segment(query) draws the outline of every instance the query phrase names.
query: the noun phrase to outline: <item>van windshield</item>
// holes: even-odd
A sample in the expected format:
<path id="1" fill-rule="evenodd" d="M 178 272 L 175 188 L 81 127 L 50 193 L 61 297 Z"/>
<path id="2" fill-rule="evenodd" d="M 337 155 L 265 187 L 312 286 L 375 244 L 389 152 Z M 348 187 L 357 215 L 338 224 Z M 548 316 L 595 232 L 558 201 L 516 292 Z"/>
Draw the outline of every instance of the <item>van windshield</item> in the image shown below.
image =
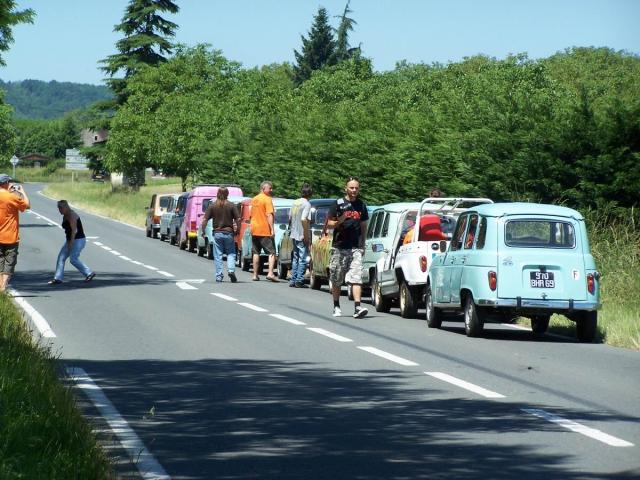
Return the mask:
<path id="1" fill-rule="evenodd" d="M 173 198 L 168 196 L 166 197 L 161 197 L 160 200 L 160 207 L 165 209 L 168 208 L 172 199 Z"/>
<path id="2" fill-rule="evenodd" d="M 513 220 L 506 223 L 505 228 L 505 244 L 512 247 L 518 247 L 533 248 L 537 247 L 554 248 L 573 248 L 575 245 L 575 233 L 573 225 L 567 222 L 548 220 Z"/>
<path id="3" fill-rule="evenodd" d="M 202 212 L 205 212 L 212 201 L 214 199 L 210 198 L 204 198 L 202 202 Z"/>
<path id="4" fill-rule="evenodd" d="M 291 208 L 287 207 L 285 208 L 281 208 L 275 209 L 275 214 L 274 223 L 277 224 L 288 224 L 289 222 L 289 215 L 290 209 Z"/>
<path id="5" fill-rule="evenodd" d="M 313 216 L 313 224 L 318 225 L 324 225 L 325 222 L 328 215 L 328 212 L 330 208 L 329 206 L 322 206 L 317 208 L 314 215 Z"/>

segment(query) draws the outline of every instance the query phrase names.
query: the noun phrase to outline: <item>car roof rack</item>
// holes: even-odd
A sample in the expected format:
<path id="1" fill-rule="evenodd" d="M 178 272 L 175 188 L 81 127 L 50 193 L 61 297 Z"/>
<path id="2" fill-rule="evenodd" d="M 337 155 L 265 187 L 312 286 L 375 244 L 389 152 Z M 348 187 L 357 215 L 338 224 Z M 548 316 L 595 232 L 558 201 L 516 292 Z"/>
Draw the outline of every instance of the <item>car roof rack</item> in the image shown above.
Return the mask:
<path id="1" fill-rule="evenodd" d="M 426 209 L 427 213 L 449 213 L 458 214 L 467 209 L 469 207 L 460 207 L 460 205 L 467 204 L 487 204 L 494 203 L 492 199 L 487 198 L 473 197 L 429 197 L 420 202 L 419 216 L 422 216 L 425 205 L 433 205 L 435 208 Z"/>

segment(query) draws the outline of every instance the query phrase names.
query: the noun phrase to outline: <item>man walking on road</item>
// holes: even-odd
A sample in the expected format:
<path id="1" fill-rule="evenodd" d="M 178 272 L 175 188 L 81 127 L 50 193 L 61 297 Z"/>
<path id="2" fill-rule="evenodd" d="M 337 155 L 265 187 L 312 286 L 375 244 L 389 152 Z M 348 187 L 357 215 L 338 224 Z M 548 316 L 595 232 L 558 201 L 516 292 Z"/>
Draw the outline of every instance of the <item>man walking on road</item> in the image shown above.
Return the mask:
<path id="1" fill-rule="evenodd" d="M 292 206 L 290 215 L 291 231 L 290 236 L 293 242 L 290 287 L 301 288 L 307 288 L 304 284 L 304 276 L 306 268 L 306 260 L 309 253 L 310 242 L 311 238 L 309 229 L 310 225 L 310 216 L 311 206 L 309 199 L 312 195 L 312 189 L 310 185 L 306 183 L 302 185 L 301 193 L 301 197 L 294 202 Z"/>
<path id="2" fill-rule="evenodd" d="M 213 249 L 214 257 L 216 282 L 223 282 L 223 255 L 227 254 L 227 273 L 232 283 L 238 282 L 235 273 L 236 250 L 234 238 L 234 234 L 240 221 L 238 213 L 234 204 L 228 201 L 228 197 L 229 191 L 227 187 L 220 187 L 217 192 L 217 197 L 216 201 L 209 204 L 201 223 L 202 237 L 205 238 L 205 229 L 209 220 L 213 219 Z"/>
<path id="3" fill-rule="evenodd" d="M 274 211 L 273 202 L 271 197 L 273 188 L 272 183 L 268 181 L 264 181 L 261 185 L 261 192 L 252 199 L 251 220 L 250 226 L 251 228 L 253 260 L 253 281 L 260 280 L 258 275 L 260 260 L 260 255 L 262 250 L 266 251 L 268 255 L 268 270 L 267 279 L 274 282 L 278 281 L 274 274 L 275 258 L 276 252 L 274 242 Z"/>
<path id="4" fill-rule="evenodd" d="M 328 212 L 327 228 L 333 229 L 333 239 L 330 266 L 330 278 L 332 283 L 333 315 L 337 317 L 342 315 L 339 302 L 341 287 L 344 282 L 351 284 L 355 303 L 354 318 L 362 318 L 367 315 L 368 310 L 360 305 L 362 288 L 362 260 L 368 220 L 368 213 L 366 205 L 362 200 L 358 198 L 360 187 L 359 180 L 355 177 L 348 177 L 345 189 L 345 197 L 338 199 Z"/>
<path id="5" fill-rule="evenodd" d="M 28 197 L 22 186 L 18 184 L 10 184 L 12 178 L 6 174 L 0 174 L 0 291 L 5 291 L 10 279 L 14 272 L 17 261 L 19 242 L 19 213 L 24 211 L 30 207 L 30 202 Z"/>
<path id="6" fill-rule="evenodd" d="M 65 261 L 70 257 L 71 264 L 85 276 L 85 282 L 89 282 L 95 277 L 95 273 L 85 264 L 81 261 L 79 257 L 86 244 L 86 239 L 81 219 L 77 213 L 73 211 L 66 200 L 61 200 L 57 203 L 59 212 L 63 215 L 62 226 L 65 232 L 66 240 L 61 248 L 57 259 L 55 277 L 47 283 L 53 285 L 62 283 L 64 273 Z"/>

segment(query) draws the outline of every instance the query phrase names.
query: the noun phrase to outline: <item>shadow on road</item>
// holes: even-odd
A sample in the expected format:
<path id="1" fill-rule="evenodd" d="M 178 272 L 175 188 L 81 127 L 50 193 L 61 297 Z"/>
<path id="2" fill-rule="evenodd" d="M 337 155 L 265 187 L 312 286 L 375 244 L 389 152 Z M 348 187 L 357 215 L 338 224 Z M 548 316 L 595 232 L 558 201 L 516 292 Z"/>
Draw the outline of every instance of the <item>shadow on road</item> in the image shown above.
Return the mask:
<path id="1" fill-rule="evenodd" d="M 102 388 L 170 475 L 175 478 L 203 479 L 353 479 L 368 480 L 441 479 L 566 479 L 635 478 L 631 473 L 584 473 L 584 450 L 581 459 L 567 453 L 575 451 L 570 445 L 558 452 L 545 448 L 543 441 L 524 444 L 528 433 L 545 431 L 566 436 L 566 442 L 576 441 L 576 435 L 524 413 L 519 409 L 532 406 L 502 402 L 456 398 L 444 398 L 425 379 L 425 389 L 409 389 L 407 380 L 416 374 L 394 371 L 366 371 L 328 370 L 312 364 L 234 360 L 204 360 L 200 361 L 124 361 L 104 362 L 78 361 L 66 366 L 82 367 Z M 601 413 L 587 413 L 555 409 L 555 413 L 588 422 L 628 420 Z"/>

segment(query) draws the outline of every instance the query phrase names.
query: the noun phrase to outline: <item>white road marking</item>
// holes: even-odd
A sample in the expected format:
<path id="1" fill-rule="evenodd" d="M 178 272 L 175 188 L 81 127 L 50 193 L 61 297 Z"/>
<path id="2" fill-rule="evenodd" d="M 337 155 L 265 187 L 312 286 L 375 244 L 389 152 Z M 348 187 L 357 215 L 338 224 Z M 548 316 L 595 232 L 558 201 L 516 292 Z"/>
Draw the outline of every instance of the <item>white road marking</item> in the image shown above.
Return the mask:
<path id="1" fill-rule="evenodd" d="M 109 252 L 117 256 L 121 256 L 121 253 L 117 251 L 113 250 L 112 250 Z"/>
<path id="2" fill-rule="evenodd" d="M 220 298 L 229 301 L 236 302 L 239 300 L 235 298 L 221 293 L 211 293 L 211 295 L 216 296 Z"/>
<path id="3" fill-rule="evenodd" d="M 56 336 L 48 323 L 42 315 L 23 298 L 20 297 L 20 293 L 13 289 L 8 289 L 9 292 L 15 301 L 30 318 L 39 331 L 41 336 L 47 338 L 55 338 Z"/>
<path id="4" fill-rule="evenodd" d="M 87 241 L 88 240 L 92 240 L 97 239 L 100 237 L 96 236 L 86 236 Z"/>
<path id="5" fill-rule="evenodd" d="M 268 310 L 263 308 L 249 303 L 243 302 L 239 302 L 238 305 L 240 305 L 246 308 L 259 312 L 267 312 Z"/>
<path id="6" fill-rule="evenodd" d="M 307 327 L 307 329 L 314 332 L 340 342 L 353 342 L 353 340 L 343 336 L 334 333 L 321 328 L 317 328 Z"/>
<path id="7" fill-rule="evenodd" d="M 144 264 L 142 265 L 145 269 L 146 268 L 153 271 L 158 271 L 159 269 L 159 268 L 152 266 Z"/>
<path id="8" fill-rule="evenodd" d="M 197 287 L 195 287 L 185 282 L 176 282 L 176 287 L 177 285 L 180 289 L 187 290 L 197 290 Z"/>
<path id="9" fill-rule="evenodd" d="M 93 243 L 98 246 L 102 246 L 103 244 L 103 243 L 97 241 L 93 242 Z"/>
<path id="10" fill-rule="evenodd" d="M 122 256 L 120 258 L 126 261 L 131 261 L 132 259 L 124 255 L 120 255 Z"/>
<path id="11" fill-rule="evenodd" d="M 416 366 L 420 364 L 414 362 L 373 347 L 365 346 L 360 346 L 356 348 L 358 348 L 369 353 L 373 354 L 386 359 L 404 366 Z"/>
<path id="12" fill-rule="evenodd" d="M 60 225 L 53 220 L 52 220 L 47 217 L 32 210 L 29 210 L 30 213 L 41 219 L 46 221 L 49 225 L 57 227 L 61 229 L 62 229 L 61 225 Z"/>
<path id="13" fill-rule="evenodd" d="M 83 369 L 79 368 L 68 367 L 66 370 L 68 374 L 75 382 L 78 388 L 84 392 L 101 414 L 119 440 L 122 446 L 128 453 L 144 479 L 165 480 L 170 480 L 170 477 L 159 463 L 147 449 L 141 440 L 100 388 Z"/>
<path id="14" fill-rule="evenodd" d="M 306 323 L 280 314 L 268 314 L 273 317 L 284 321 L 295 325 L 306 325 Z"/>
<path id="15" fill-rule="evenodd" d="M 505 398 L 505 396 L 501 394 L 488 390 L 476 385 L 441 372 L 423 372 L 426 374 L 433 377 L 457 386 L 475 393 L 488 398 Z"/>
<path id="16" fill-rule="evenodd" d="M 138 261 L 132 260 L 131 259 L 131 263 L 138 265 L 143 265 L 143 263 Z"/>
<path id="17" fill-rule="evenodd" d="M 567 429 L 594 439 L 611 446 L 618 447 L 633 447 L 634 444 L 610 435 L 596 429 L 591 428 L 576 422 L 560 417 L 541 409 L 521 409 L 522 411 L 559 425 Z"/>
<path id="18" fill-rule="evenodd" d="M 112 249 L 112 248 L 105 245 L 103 245 L 100 247 L 107 251 L 111 251 Z"/>
<path id="19" fill-rule="evenodd" d="M 168 272 L 160 270 L 159 269 L 157 273 L 158 273 L 166 277 L 174 277 L 174 275 Z M 122 258 L 124 258 L 123 256 Z"/>
<path id="20" fill-rule="evenodd" d="M 182 279 L 178 281 L 182 281 L 180 282 L 196 283 L 200 284 L 204 283 L 205 279 Z"/>

